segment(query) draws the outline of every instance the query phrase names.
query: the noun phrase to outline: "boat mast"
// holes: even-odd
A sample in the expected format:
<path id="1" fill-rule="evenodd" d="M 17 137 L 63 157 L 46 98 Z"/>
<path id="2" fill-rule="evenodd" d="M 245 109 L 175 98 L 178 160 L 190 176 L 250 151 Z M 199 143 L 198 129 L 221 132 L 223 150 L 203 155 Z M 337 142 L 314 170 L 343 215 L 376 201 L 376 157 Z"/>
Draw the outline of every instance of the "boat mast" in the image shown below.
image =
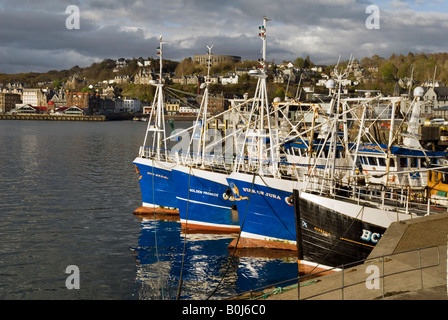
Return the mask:
<path id="1" fill-rule="evenodd" d="M 195 149 L 194 143 L 194 139 L 199 141 L 197 155 L 200 159 L 201 168 L 204 169 L 205 167 L 205 155 L 206 151 L 207 131 L 207 121 L 208 103 L 209 97 L 208 95 L 210 80 L 211 56 L 212 55 L 211 50 L 213 48 L 213 44 L 211 47 L 207 46 L 208 50 L 207 65 L 207 75 L 205 79 L 205 87 L 204 94 L 202 99 L 200 109 L 193 130 L 191 142 L 188 147 L 187 156 L 190 152 L 191 143 L 192 144 Z M 198 133 L 198 129 L 199 131 L 199 136 Z"/>
<path id="2" fill-rule="evenodd" d="M 262 40 L 262 58 L 259 59 L 260 67 L 256 70 L 251 71 L 249 74 L 258 78 L 257 86 L 255 92 L 254 99 L 249 117 L 249 121 L 241 151 L 240 164 L 244 163 L 244 152 L 248 138 L 250 138 L 252 142 L 250 147 L 252 150 L 256 146 L 256 155 L 257 159 L 251 159 L 251 154 L 249 154 L 248 164 L 255 162 L 258 166 L 259 174 L 263 175 L 264 160 L 272 163 L 273 175 L 277 173 L 277 168 L 278 164 L 274 161 L 275 157 L 275 153 L 273 149 L 268 156 L 267 152 L 266 143 L 268 139 L 271 145 L 275 144 L 272 133 L 270 121 L 270 113 L 268 101 L 266 80 L 267 76 L 266 71 L 266 23 L 271 20 L 265 17 L 264 16 L 262 26 L 259 26 L 259 36 Z M 254 120 L 251 127 L 252 116 L 257 115 L 257 109 L 258 111 L 258 121 Z M 255 140 L 257 141 L 256 145 L 252 144 Z M 266 159 L 269 155 L 271 159 Z M 264 119 L 266 115 L 266 120 Z"/>
<path id="3" fill-rule="evenodd" d="M 152 108 L 151 113 L 155 110 L 155 114 L 154 125 L 151 125 L 151 121 L 148 122 L 147 136 L 151 132 L 153 133 L 153 148 L 151 153 L 154 155 L 157 160 L 161 160 L 162 158 L 167 159 L 167 151 L 165 135 L 164 107 L 164 97 L 162 87 L 163 87 L 162 78 L 163 54 L 163 44 L 166 43 L 162 41 L 162 35 L 159 38 L 159 45 L 157 54 L 159 55 L 160 61 L 160 68 L 159 73 L 160 75 L 158 81 L 151 81 L 150 83 L 156 87 L 156 91 Z M 163 153 L 160 152 L 163 146 Z M 147 137 L 145 137 L 145 145 L 146 143 Z"/>

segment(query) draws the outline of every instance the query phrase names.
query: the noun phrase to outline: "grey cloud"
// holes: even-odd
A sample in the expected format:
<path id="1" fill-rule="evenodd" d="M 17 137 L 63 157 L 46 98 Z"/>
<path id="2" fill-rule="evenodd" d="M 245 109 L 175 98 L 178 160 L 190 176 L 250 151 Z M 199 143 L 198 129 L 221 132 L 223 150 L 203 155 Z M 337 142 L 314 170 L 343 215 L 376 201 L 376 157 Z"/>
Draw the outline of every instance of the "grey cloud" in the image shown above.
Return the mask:
<path id="1" fill-rule="evenodd" d="M 214 53 L 239 55 L 244 59 L 256 59 L 260 57 L 261 42 L 257 34 L 264 15 L 271 19 L 268 25 L 268 60 L 282 61 L 308 55 L 316 63 L 335 63 L 340 55 L 346 60 L 352 53 L 359 58 L 376 54 L 384 56 L 427 48 L 432 51 L 445 50 L 446 39 L 438 27 L 447 25 L 448 14 L 442 13 L 437 15 L 427 12 L 416 12 L 407 7 L 404 16 L 402 9 L 387 8 L 381 11 L 381 30 L 369 30 L 365 28 L 366 13 L 365 8 L 374 1 L 367 0 L 308 0 L 302 1 L 234 0 L 224 1 L 202 0 L 147 0 L 107 1 L 91 0 L 38 2 L 21 0 L 17 1 L 5 0 L 0 6 L 0 72 L 46 71 L 50 69 L 65 69 L 77 64 L 81 66 L 106 58 L 154 56 L 158 45 L 158 35 L 162 34 L 166 42 L 165 58 L 179 61 L 186 57 L 204 53 L 206 45 L 214 44 Z M 65 7 L 71 4 L 78 5 L 81 12 L 80 30 L 67 30 L 65 26 Z"/>

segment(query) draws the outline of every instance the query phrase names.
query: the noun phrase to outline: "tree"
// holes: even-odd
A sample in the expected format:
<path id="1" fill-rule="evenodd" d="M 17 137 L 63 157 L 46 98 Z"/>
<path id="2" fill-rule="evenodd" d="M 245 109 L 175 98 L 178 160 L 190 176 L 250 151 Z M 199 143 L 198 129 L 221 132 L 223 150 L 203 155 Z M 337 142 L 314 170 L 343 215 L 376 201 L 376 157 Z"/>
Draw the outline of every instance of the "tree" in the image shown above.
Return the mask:
<path id="1" fill-rule="evenodd" d="M 62 82 L 59 80 L 54 80 L 52 84 L 54 88 L 58 88 L 62 86 Z"/>
<path id="2" fill-rule="evenodd" d="M 304 68 L 307 69 L 312 68 L 314 65 L 315 64 L 311 61 L 309 56 L 306 56 L 304 64 Z"/>
<path id="3" fill-rule="evenodd" d="M 387 61 L 381 66 L 379 71 L 382 76 L 383 80 L 386 82 L 392 82 L 395 80 L 396 72 L 397 71 L 395 66 L 391 61 Z"/>
<path id="4" fill-rule="evenodd" d="M 299 57 L 296 60 L 295 58 L 294 65 L 294 66 L 300 68 L 304 68 L 305 62 L 305 60 L 303 58 Z"/>
<path id="5" fill-rule="evenodd" d="M 198 72 L 202 71 L 203 67 L 197 63 L 198 62 L 193 61 L 191 57 L 187 57 L 183 61 L 179 63 L 175 69 L 175 72 L 176 76 L 180 76 L 191 75 Z"/>

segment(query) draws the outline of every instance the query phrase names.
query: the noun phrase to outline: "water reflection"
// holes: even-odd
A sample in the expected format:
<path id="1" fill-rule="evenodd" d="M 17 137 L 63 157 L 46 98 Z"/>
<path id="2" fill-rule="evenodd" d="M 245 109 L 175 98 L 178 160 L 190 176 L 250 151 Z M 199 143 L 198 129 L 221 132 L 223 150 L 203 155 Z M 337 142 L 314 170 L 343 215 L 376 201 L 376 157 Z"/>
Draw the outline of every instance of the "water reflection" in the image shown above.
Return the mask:
<path id="1" fill-rule="evenodd" d="M 182 231 L 179 221 L 161 220 L 153 217 L 141 218 L 141 232 L 138 246 L 132 249 L 136 252 L 137 271 L 136 279 L 140 284 L 139 299 L 177 299 L 179 291 L 179 298 L 197 300 L 230 298 L 241 292 L 292 278 L 297 276 L 297 259 L 284 254 L 270 256 L 267 252 L 263 255 L 261 250 L 256 251 L 255 255 L 241 252 L 237 256 L 233 250 L 228 250 L 228 245 L 238 235 L 234 234 L 190 232 L 186 233 Z"/>

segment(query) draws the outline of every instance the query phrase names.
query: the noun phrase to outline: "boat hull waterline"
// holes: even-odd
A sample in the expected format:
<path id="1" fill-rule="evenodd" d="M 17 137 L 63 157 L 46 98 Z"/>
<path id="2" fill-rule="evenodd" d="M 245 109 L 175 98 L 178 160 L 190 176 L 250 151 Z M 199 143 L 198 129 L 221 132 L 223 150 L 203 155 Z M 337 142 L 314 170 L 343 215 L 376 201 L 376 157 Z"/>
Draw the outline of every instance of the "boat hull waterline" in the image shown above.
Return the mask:
<path id="1" fill-rule="evenodd" d="M 175 190 L 173 189 L 174 182 L 172 175 L 172 170 L 175 166 L 175 164 L 169 162 L 159 161 L 137 157 L 133 163 L 136 167 L 141 191 L 142 201 L 142 207 L 136 210 L 143 213 L 152 213 L 155 209 L 165 211 L 165 213 L 178 213 L 178 208 Z"/>
<path id="2" fill-rule="evenodd" d="M 266 177 L 254 176 L 249 174 L 237 173 L 233 173 L 226 177 L 233 194 L 233 200 L 236 204 L 238 208 L 241 232 L 238 242 L 234 241 L 230 244 L 231 247 L 236 246 L 239 248 L 255 248 L 257 247 L 275 249 L 297 250 L 296 241 L 295 219 L 293 203 L 291 198 L 294 186 L 297 182 Z"/>

